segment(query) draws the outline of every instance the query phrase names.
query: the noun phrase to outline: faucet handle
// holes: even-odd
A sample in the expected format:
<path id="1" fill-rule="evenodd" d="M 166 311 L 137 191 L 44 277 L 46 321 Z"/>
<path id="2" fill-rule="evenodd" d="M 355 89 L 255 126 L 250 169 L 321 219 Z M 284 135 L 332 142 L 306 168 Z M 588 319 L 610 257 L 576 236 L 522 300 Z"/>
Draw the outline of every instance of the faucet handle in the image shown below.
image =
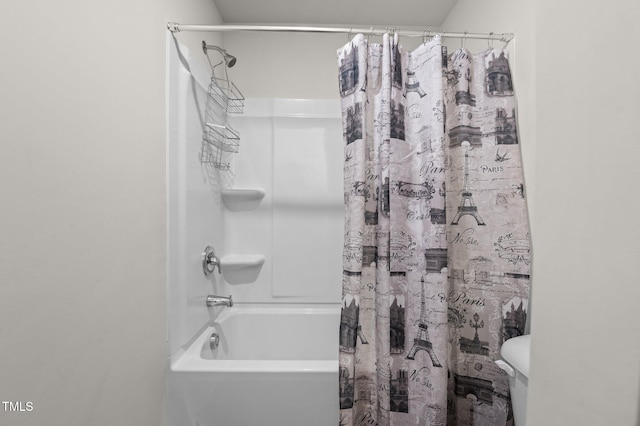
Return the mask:
<path id="1" fill-rule="evenodd" d="M 208 277 L 211 273 L 215 271 L 216 267 L 218 268 L 218 273 L 221 273 L 220 263 L 218 258 L 215 254 L 215 249 L 211 246 L 207 246 L 202 254 L 202 266 L 205 277 Z"/>

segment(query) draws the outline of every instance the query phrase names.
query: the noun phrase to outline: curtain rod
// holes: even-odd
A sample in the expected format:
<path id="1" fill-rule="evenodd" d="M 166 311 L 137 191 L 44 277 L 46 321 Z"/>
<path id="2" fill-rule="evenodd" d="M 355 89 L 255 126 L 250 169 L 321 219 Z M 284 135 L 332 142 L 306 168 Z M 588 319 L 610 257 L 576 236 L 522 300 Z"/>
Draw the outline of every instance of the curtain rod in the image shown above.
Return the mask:
<path id="1" fill-rule="evenodd" d="M 458 32 L 436 32 L 429 29 L 422 31 L 414 31 L 400 30 L 397 28 L 375 29 L 373 27 L 367 28 L 352 28 L 316 27 L 292 26 L 269 26 L 247 25 L 186 25 L 173 22 L 168 22 L 167 29 L 173 33 L 184 31 L 217 32 L 242 31 L 257 31 L 290 32 L 329 33 L 348 34 L 382 35 L 389 32 L 396 33 L 401 36 L 416 37 L 432 37 L 437 35 L 444 38 L 478 39 L 495 40 L 509 43 L 514 37 L 514 33 L 470 33 L 466 32 L 462 33 Z"/>

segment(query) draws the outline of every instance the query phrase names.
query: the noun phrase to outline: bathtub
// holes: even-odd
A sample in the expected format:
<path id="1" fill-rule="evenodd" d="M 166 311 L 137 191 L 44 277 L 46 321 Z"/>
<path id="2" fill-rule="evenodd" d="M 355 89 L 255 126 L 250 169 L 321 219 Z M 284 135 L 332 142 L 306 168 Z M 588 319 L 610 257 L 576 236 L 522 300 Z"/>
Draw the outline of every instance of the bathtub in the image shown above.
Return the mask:
<path id="1" fill-rule="evenodd" d="M 168 383 L 168 426 L 329 426 L 338 424 L 338 340 L 340 305 L 236 305 L 232 308 L 227 308 L 190 343 L 171 357 Z M 210 335 L 215 332 L 220 336 L 218 349 L 210 349 Z"/>

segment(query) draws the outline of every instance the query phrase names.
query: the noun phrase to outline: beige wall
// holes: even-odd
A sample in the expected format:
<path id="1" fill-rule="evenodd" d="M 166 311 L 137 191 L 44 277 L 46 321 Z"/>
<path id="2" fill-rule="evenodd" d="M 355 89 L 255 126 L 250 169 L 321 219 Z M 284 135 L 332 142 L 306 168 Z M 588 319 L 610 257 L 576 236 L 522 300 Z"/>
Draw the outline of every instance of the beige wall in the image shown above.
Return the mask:
<path id="1" fill-rule="evenodd" d="M 224 45 L 228 52 L 238 58 L 236 65 L 229 70 L 229 76 L 247 98 L 324 99 L 338 99 L 336 50 L 348 41 L 346 35 L 300 33 L 240 32 L 224 33 Z"/>
<path id="2" fill-rule="evenodd" d="M 0 422 L 19 426 L 47 424 L 118 425 L 163 424 L 165 377 L 165 138 L 164 93 L 165 22 L 218 23 L 213 3 L 205 0 L 116 0 L 108 2 L 38 1 L 4 6 L 0 107 L 0 227 L 0 282 L 3 292 L 0 301 L 0 401 L 33 401 L 33 412 L 10 414 L 0 409 Z M 494 0 L 477 5 L 471 0 L 461 0 L 444 25 L 449 30 L 516 31 L 515 66 L 525 161 L 529 194 L 534 205 L 534 310 L 529 425 L 633 425 L 637 418 L 640 335 L 637 306 L 640 290 L 633 268 L 639 257 L 640 227 L 633 225 L 640 206 L 634 195 L 640 172 L 635 163 L 640 153 L 634 129 L 639 115 L 635 24 L 640 20 L 640 7 L 635 0 L 613 0 L 604 7 L 594 2 L 541 0 L 537 2 Z M 248 97 L 335 97 L 335 51 L 347 38 L 330 36 L 268 37 L 264 35 L 245 41 L 241 35 L 225 36 L 226 48 L 240 59 L 231 74 Z M 299 56 L 306 46 L 327 45 L 331 48 Z M 195 48 L 200 36 L 181 33 L 182 40 Z"/>
<path id="3" fill-rule="evenodd" d="M 640 202 L 636 196 L 640 173 L 638 162 L 640 151 L 636 129 L 640 112 L 637 78 L 640 73 L 637 26 L 640 21 L 640 3 L 634 0 L 615 0 L 607 2 L 538 0 L 536 4 L 536 38 L 537 118 L 536 223 L 534 277 L 534 309 L 531 368 L 529 426 L 581 425 L 590 426 L 610 425 L 627 426 L 637 425 L 640 357 L 639 285 L 637 267 L 640 256 L 640 228 L 635 222 L 640 212 Z"/>
<path id="4" fill-rule="evenodd" d="M 203 0 L 179 0 L 48 1 L 8 2 L 3 7 L 0 115 L 0 193 L 2 198 L 0 252 L 0 401 L 32 402 L 32 412 L 8 413 L 0 404 L 0 425 L 163 425 L 165 414 L 165 201 L 165 37 L 167 20 L 217 23 L 218 15 L 212 2 Z"/>

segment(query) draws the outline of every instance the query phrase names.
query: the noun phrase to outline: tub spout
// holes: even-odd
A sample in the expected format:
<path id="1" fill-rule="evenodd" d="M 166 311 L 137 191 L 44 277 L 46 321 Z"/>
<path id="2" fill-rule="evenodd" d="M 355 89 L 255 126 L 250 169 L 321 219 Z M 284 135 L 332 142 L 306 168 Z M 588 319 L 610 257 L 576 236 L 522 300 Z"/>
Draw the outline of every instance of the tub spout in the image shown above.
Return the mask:
<path id="1" fill-rule="evenodd" d="M 206 303 L 207 307 L 220 306 L 225 306 L 232 307 L 233 303 L 232 296 L 226 297 L 212 295 L 208 295 L 206 299 Z"/>

